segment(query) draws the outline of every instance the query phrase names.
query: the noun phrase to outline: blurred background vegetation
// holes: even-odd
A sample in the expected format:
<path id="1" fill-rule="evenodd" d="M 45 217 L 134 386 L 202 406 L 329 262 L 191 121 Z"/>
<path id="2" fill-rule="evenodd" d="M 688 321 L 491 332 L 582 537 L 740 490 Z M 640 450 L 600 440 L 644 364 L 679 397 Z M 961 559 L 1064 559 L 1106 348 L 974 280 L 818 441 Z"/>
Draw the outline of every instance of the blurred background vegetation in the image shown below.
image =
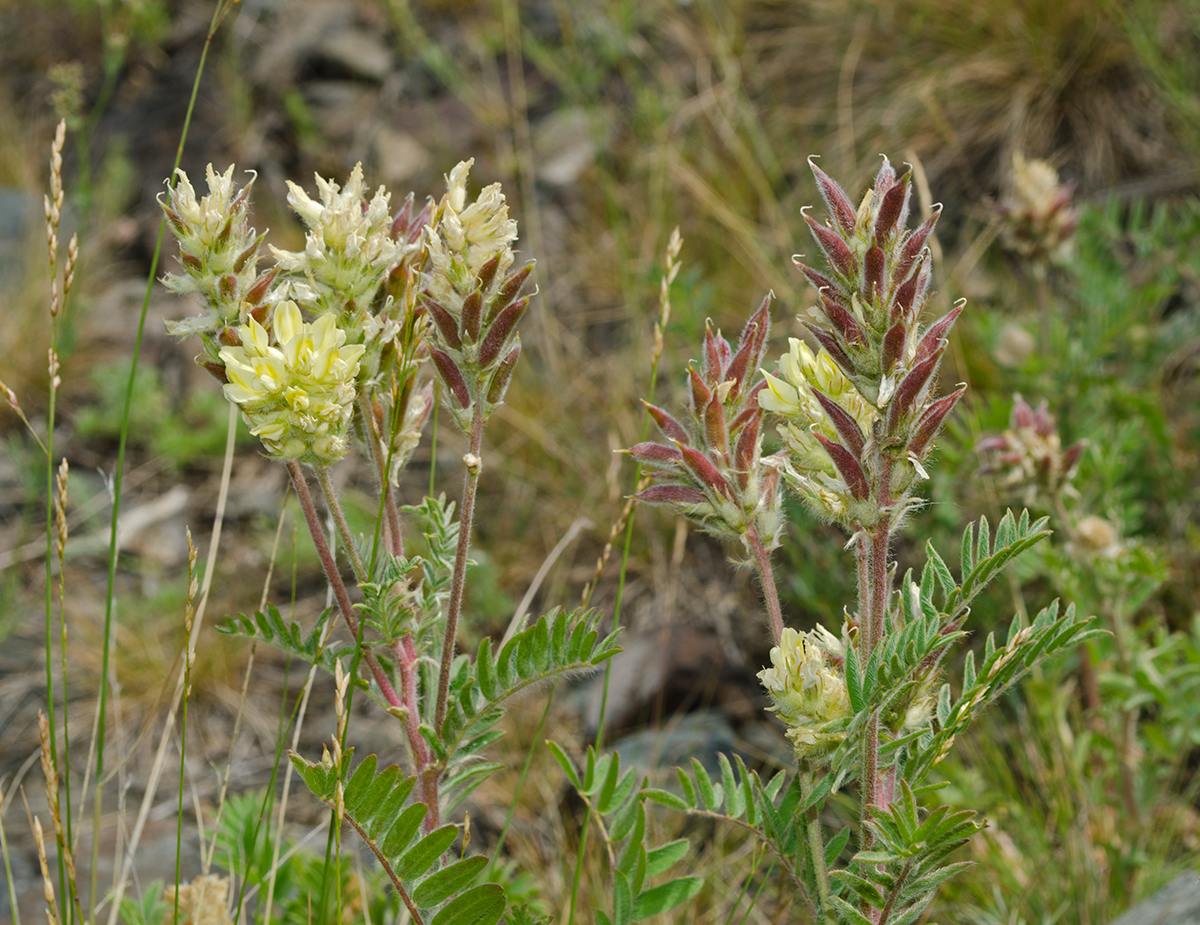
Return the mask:
<path id="1" fill-rule="evenodd" d="M 855 195 L 878 169 L 880 153 L 915 166 L 923 208 L 945 204 L 934 247 L 940 307 L 968 298 L 943 381 L 970 383 L 968 398 L 943 440 L 926 507 L 909 530 L 951 551 L 966 520 L 1024 501 L 980 474 L 976 442 L 1007 427 L 1013 392 L 1049 404 L 1063 442 L 1089 441 L 1081 465 L 1052 545 L 1010 577 L 972 616 L 978 636 L 1058 594 L 1109 620 L 1114 641 L 1046 672 L 1001 707 L 945 773 L 955 800 L 985 806 L 993 827 L 972 848 L 981 865 L 948 892 L 943 920 L 1102 923 L 1200 859 L 1200 122 L 1200 4 L 1193 0 L 595 0 L 243 0 L 213 39 L 182 166 L 195 178 L 208 162 L 256 171 L 255 221 L 278 246 L 295 246 L 302 233 L 286 210 L 284 178 L 345 177 L 357 161 L 394 195 L 440 196 L 445 171 L 470 155 L 480 182 L 503 181 L 540 289 L 525 327 L 527 357 L 495 425 L 481 501 L 471 633 L 499 632 L 554 546 L 581 517 L 590 524 L 553 565 L 537 596 L 542 607 L 575 601 L 632 486 L 631 467 L 611 451 L 639 439 L 664 246 L 676 224 L 685 238 L 657 401 L 674 403 L 707 320 L 733 335 L 768 290 L 774 291 L 776 354 L 815 298 L 789 258 L 810 248 L 799 210 L 819 200 L 805 160 L 812 154 Z M 73 605 L 81 639 L 97 638 L 103 588 L 103 534 L 124 382 L 160 221 L 156 197 L 171 168 L 212 8 L 199 0 L 0 0 L 0 373 L 36 426 L 44 420 L 49 332 L 40 200 L 53 124 L 68 120 L 67 223 L 83 245 L 67 327 L 58 446 L 72 462 Z M 180 645 L 184 522 L 203 540 L 213 512 L 227 414 L 212 382 L 162 326 L 190 309 L 156 288 L 146 326 L 124 504 L 147 514 L 122 556 L 120 587 L 139 596 L 123 613 L 117 667 L 132 733 L 158 706 L 161 670 Z M 680 627 L 715 644 L 750 703 L 767 645 L 755 589 L 712 542 L 656 511 L 638 510 L 622 613 L 634 636 Z M 43 569 L 35 545 L 44 513 L 37 454 L 16 416 L 1 410 L 0 589 L 0 775 L 24 761 L 43 675 L 15 652 L 36 650 Z M 234 471 L 227 543 L 212 606 L 224 613 L 257 607 L 285 481 L 244 442 Z M 797 625 L 836 624 L 854 589 L 841 535 L 797 510 L 793 535 L 779 555 L 786 615 Z M 1046 159 L 1072 187 L 1078 227 L 1055 259 L 1034 260 L 1002 247 L 1015 155 Z M 429 483 L 454 494 L 460 450 L 446 428 L 417 455 L 406 490 L 414 502 Z M 237 698 L 241 652 L 214 637 L 197 689 L 215 717 Z M 297 541 L 296 565 L 275 572 L 275 593 L 321 601 L 312 555 Z M 708 700 L 658 692 L 654 710 L 631 707 L 631 717 L 663 722 Z M 519 863 L 554 867 L 553 835 L 509 842 Z M 1112 543 L 1087 552 L 1072 533 L 1083 516 L 1103 519 Z M 87 717 L 99 659 L 82 654 L 74 708 Z M 707 897 L 694 921 L 721 921 L 736 897 Z M 611 564 L 595 601 L 610 610 L 618 590 Z M 921 541 L 898 550 L 901 569 L 921 562 Z M 213 720 L 211 754 L 219 755 L 223 724 Z M 549 892 L 567 873 L 540 877 Z"/>

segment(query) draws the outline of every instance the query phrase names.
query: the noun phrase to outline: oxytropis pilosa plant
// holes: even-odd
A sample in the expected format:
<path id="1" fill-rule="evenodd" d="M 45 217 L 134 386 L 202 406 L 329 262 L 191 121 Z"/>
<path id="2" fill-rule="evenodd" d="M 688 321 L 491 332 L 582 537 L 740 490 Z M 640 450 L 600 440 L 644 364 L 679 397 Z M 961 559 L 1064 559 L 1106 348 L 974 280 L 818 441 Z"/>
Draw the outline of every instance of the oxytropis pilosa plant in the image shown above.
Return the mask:
<path id="1" fill-rule="evenodd" d="M 305 247 L 297 252 L 270 248 L 275 265 L 259 271 L 261 236 L 248 226 L 248 186 L 235 191 L 232 166 L 222 174 L 208 168 L 208 194 L 200 199 L 181 171 L 162 206 L 180 245 L 181 272 L 165 279 L 170 289 L 198 296 L 203 311 L 171 329 L 202 339 L 198 362 L 216 377 L 268 457 L 285 464 L 337 604 L 309 627 L 289 622 L 275 609 L 227 620 L 224 631 L 266 641 L 335 675 L 338 729 L 320 762 L 289 756 L 312 791 L 361 836 L 383 866 L 412 922 L 495 924 L 508 908 L 502 887 L 480 876 L 490 859 L 466 854 L 469 833 L 452 853 L 461 828 L 445 819 L 498 765 L 480 760 L 509 697 L 531 686 L 599 663 L 617 653 L 613 634 L 601 638 L 592 611 L 552 612 L 515 629 L 496 654 L 486 638 L 473 658 L 457 651 L 484 425 L 503 400 L 521 350 L 517 326 L 529 302 L 521 293 L 533 265 L 515 266 L 516 227 L 499 184 L 488 185 L 472 201 L 467 188 L 471 160 L 450 171 L 445 196 L 417 212 L 411 195 L 394 215 L 385 189 L 369 194 L 358 166 L 344 185 L 318 176 L 316 199 L 290 181 L 288 201 L 305 226 Z M 433 383 L 422 374 L 430 366 L 441 384 L 442 400 L 467 440 L 460 514 L 442 496 L 398 507 L 399 473 L 411 455 L 433 406 Z M 397 720 L 409 756 L 405 767 L 377 768 L 374 754 L 350 768 L 353 749 L 346 746 L 348 699 L 362 687 Z M 374 534 L 365 538 L 352 535 L 328 473 L 358 445 L 377 476 L 378 506 Z M 314 474 L 355 580 L 345 582 L 308 486 Z M 423 555 L 406 555 L 400 513 L 413 517 L 425 539 Z M 330 635 L 334 612 L 342 616 L 350 639 Z M 531 921 L 527 909 L 509 909 L 513 921 Z"/>
<path id="2" fill-rule="evenodd" d="M 641 443 L 628 451 L 651 470 L 657 482 L 637 495 L 644 502 L 669 505 L 710 532 L 739 541 L 739 560 L 748 551 L 762 582 L 774 644 L 769 666 L 759 676 L 795 750 L 796 773 L 763 783 L 739 764 L 716 789 L 699 765 L 685 778 L 684 796 L 650 790 L 649 797 L 692 813 L 725 815 L 755 828 L 802 890 L 819 922 L 894 924 L 917 921 L 941 884 L 967 863 L 946 860 L 979 826 L 973 813 L 932 804 L 927 777 L 974 715 L 1038 661 L 1096 631 L 1055 603 L 1027 622 L 1018 614 L 1002 643 L 989 634 L 980 653 L 968 652 L 961 681 L 950 682 L 943 673 L 947 658 L 964 639 L 971 600 L 1010 559 L 1048 534 L 1044 522 L 1007 513 L 993 535 L 985 518 L 966 529 L 958 578 L 929 543 L 925 568 L 896 580 L 893 539 L 916 506 L 938 433 L 966 388 L 940 394 L 937 374 L 962 302 L 937 319 L 923 317 L 931 299 L 932 263 L 928 243 L 941 207 L 910 231 L 911 171 L 899 176 L 886 158 L 873 186 L 857 204 L 813 162 L 809 162 L 829 214 L 825 223 L 805 215 L 824 265 L 795 264 L 816 289 L 820 303 L 802 321 L 814 344 L 793 338 L 774 371 L 755 381 L 769 323 L 766 304 L 751 318 L 735 350 L 709 331 L 700 368 L 689 369 L 689 405 L 682 421 L 655 406 L 650 411 L 668 443 Z M 786 539 L 779 495 L 781 482 L 792 488 L 819 516 L 843 527 L 855 556 L 859 591 L 838 634 L 819 626 L 802 633 L 783 624 L 769 552 Z M 822 812 L 833 793 L 852 784 L 860 804 L 858 824 L 828 827 L 835 815 Z M 761 455 L 763 413 L 773 417 L 784 446 L 780 454 Z"/>

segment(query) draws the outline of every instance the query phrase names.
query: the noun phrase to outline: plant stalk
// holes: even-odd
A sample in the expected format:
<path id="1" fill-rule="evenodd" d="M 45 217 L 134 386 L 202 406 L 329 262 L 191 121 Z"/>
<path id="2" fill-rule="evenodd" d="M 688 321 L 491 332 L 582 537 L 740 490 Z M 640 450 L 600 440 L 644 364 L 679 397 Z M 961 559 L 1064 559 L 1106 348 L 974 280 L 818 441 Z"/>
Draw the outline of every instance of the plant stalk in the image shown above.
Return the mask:
<path id="1" fill-rule="evenodd" d="M 480 457 L 483 425 L 481 404 L 477 402 L 469 438 L 469 450 L 464 459 L 466 467 L 455 562 L 441 655 L 435 711 L 434 728 L 440 733 L 446 712 L 451 668 L 457 639 L 457 624 L 460 616 L 465 585 L 465 577 L 476 493 L 482 465 Z"/>
<path id="2" fill-rule="evenodd" d="M 289 460 L 287 468 L 327 578 L 331 586 L 343 617 L 356 640 L 361 638 L 359 624 L 346 588 L 324 534 L 322 527 L 304 476 L 299 463 Z M 370 650 L 363 648 L 362 655 L 388 704 L 394 707 L 403 707 L 402 701 L 396 693 L 381 665 Z"/>
<path id="3" fill-rule="evenodd" d="M 328 508 L 334 519 L 340 537 L 352 565 L 356 579 L 360 583 L 367 580 L 367 573 L 354 541 L 330 477 L 328 467 L 322 465 L 314 467 Z"/>
<path id="4" fill-rule="evenodd" d="M 752 550 L 762 587 L 771 627 L 773 640 L 776 646 L 781 645 L 783 623 L 780 603 L 769 552 L 759 536 L 756 528 L 752 524 L 746 534 L 746 540 Z"/>
<path id="5" fill-rule="evenodd" d="M 832 910 L 832 904 L 825 858 L 825 850 L 819 817 L 819 807 L 815 804 L 805 809 L 805 831 L 816 879 L 821 922 L 825 925 L 834 925 L 835 921 Z M 812 792 L 814 782 L 812 773 L 804 773 L 802 779 L 802 789 L 806 797 Z"/>

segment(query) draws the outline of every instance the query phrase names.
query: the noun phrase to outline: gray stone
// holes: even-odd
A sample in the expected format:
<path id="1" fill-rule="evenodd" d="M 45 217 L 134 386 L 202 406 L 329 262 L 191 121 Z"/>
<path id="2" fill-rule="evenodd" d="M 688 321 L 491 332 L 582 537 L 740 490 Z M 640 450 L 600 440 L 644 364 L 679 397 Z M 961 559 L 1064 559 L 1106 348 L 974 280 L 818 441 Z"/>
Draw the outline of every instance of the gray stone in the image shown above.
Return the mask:
<path id="1" fill-rule="evenodd" d="M 1111 923 L 1111 925 L 1200 925 L 1200 875 L 1194 870 L 1179 875 L 1159 892 L 1133 907 Z"/>
<path id="2" fill-rule="evenodd" d="M 641 774 L 659 778 L 658 772 L 676 767 L 690 769 L 692 757 L 700 761 L 710 775 L 717 776 L 721 774 L 718 753 L 732 754 L 737 750 L 734 732 L 727 718 L 718 710 L 702 710 L 680 716 L 661 728 L 644 730 L 625 737 L 614 743 L 612 749 L 621 755 L 621 767 L 636 766 Z"/>
<path id="3" fill-rule="evenodd" d="M 592 113 L 579 107 L 558 111 L 546 117 L 536 126 L 534 140 L 535 154 L 538 160 L 537 175 L 541 182 L 554 187 L 563 187 L 575 184 L 583 173 L 595 160 L 598 141 L 607 139 L 611 132 L 611 119 L 603 112 Z"/>
<path id="4" fill-rule="evenodd" d="M 380 128 L 373 141 L 373 151 L 380 179 L 392 188 L 394 197 L 402 195 L 401 187 L 423 172 L 429 170 L 432 164 L 432 155 L 412 134 L 387 128 Z M 393 208 L 398 208 L 401 198 L 393 202 Z"/>
<path id="5" fill-rule="evenodd" d="M 379 35 L 356 27 L 336 31 L 325 37 L 315 49 L 317 57 L 357 79 L 381 83 L 393 67 L 393 54 Z"/>

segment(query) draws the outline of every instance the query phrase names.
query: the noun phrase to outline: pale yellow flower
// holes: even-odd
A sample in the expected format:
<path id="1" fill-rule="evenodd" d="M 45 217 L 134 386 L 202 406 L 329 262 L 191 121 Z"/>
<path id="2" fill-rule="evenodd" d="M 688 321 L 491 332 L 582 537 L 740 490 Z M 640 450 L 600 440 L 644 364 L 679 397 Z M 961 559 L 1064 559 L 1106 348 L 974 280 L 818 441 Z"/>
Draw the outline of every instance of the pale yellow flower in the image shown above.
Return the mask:
<path id="1" fill-rule="evenodd" d="M 819 625 L 816 630 L 802 635 L 792 628 L 784 628 L 780 644 L 770 650 L 772 666 L 759 672 L 758 677 L 772 700 L 771 709 L 787 724 L 787 736 L 792 742 L 798 757 L 818 757 L 832 749 L 845 737 L 844 733 L 825 732 L 826 724 L 849 716 L 852 712 L 844 678 L 827 660 L 830 656 L 841 659 L 845 657 L 845 649 L 839 640 Z"/>
<path id="2" fill-rule="evenodd" d="M 390 195 L 381 185 L 370 200 L 366 202 L 362 166 L 357 163 L 344 187 L 331 180 L 315 176 L 319 199 L 312 198 L 298 185 L 288 180 L 288 203 L 308 228 L 304 251 L 294 252 L 270 247 L 280 267 L 289 273 L 303 275 L 308 285 L 293 283 L 293 291 L 298 298 L 315 301 L 327 310 L 341 311 L 350 303 L 363 310 L 387 273 L 417 246 L 392 239 L 391 232 Z"/>
<path id="3" fill-rule="evenodd" d="M 168 330 L 173 334 L 214 333 L 223 327 L 238 324 L 252 306 L 242 302 L 256 284 L 258 237 L 248 222 L 248 200 L 246 193 L 254 179 L 240 192 L 234 190 L 232 165 L 219 175 L 210 164 L 205 168 L 209 193 L 199 199 L 185 171 L 177 170 L 175 186 L 168 190 L 166 200 L 159 200 L 180 246 L 182 274 L 167 274 L 163 281 L 167 288 L 178 293 L 196 293 L 206 302 L 200 315 L 180 321 L 167 321 Z"/>
<path id="4" fill-rule="evenodd" d="M 214 246 L 231 215 L 231 206 L 234 196 L 233 175 L 234 165 L 230 165 L 223 174 L 217 174 L 211 163 L 206 168 L 206 178 L 209 191 L 208 195 L 198 199 L 187 175 L 182 169 L 176 171 L 177 181 L 169 196 L 170 207 L 187 227 L 196 242 L 210 248 Z"/>
<path id="5" fill-rule="evenodd" d="M 447 178 L 448 189 L 439 206 L 433 223 L 426 233 L 430 268 L 429 288 L 432 297 L 454 313 L 462 297 L 476 288 L 479 271 L 491 258 L 500 257 L 495 279 L 503 279 L 514 260 L 512 245 L 517 238 L 517 222 L 509 217 L 507 203 L 499 182 L 484 188 L 474 202 L 467 204 L 466 180 L 474 158 L 457 164 Z"/>
<path id="6" fill-rule="evenodd" d="M 244 420 L 272 458 L 326 465 L 343 457 L 349 449 L 345 434 L 352 414 L 355 393 L 354 380 L 365 348 L 362 344 L 345 345 L 346 336 L 332 314 L 324 314 L 312 323 L 304 322 L 296 303 L 286 300 L 275 308 L 272 336 L 253 319 L 239 329 L 241 345 L 221 348 L 220 354 L 229 381 L 224 387 L 225 397 L 241 406 Z"/>
<path id="7" fill-rule="evenodd" d="M 787 448 L 789 466 L 783 470 L 787 479 L 824 517 L 840 518 L 846 510 L 844 486 L 827 453 L 817 440 L 814 432 L 841 443 L 841 438 L 812 391 L 817 389 L 844 408 L 858 423 L 865 439 L 870 436 L 877 410 L 865 400 L 824 349 L 814 353 L 802 340 L 791 338 L 789 352 L 780 357 L 777 376 L 764 372 L 768 388 L 760 390 L 758 396 L 760 406 L 782 418 L 778 428 Z"/>

